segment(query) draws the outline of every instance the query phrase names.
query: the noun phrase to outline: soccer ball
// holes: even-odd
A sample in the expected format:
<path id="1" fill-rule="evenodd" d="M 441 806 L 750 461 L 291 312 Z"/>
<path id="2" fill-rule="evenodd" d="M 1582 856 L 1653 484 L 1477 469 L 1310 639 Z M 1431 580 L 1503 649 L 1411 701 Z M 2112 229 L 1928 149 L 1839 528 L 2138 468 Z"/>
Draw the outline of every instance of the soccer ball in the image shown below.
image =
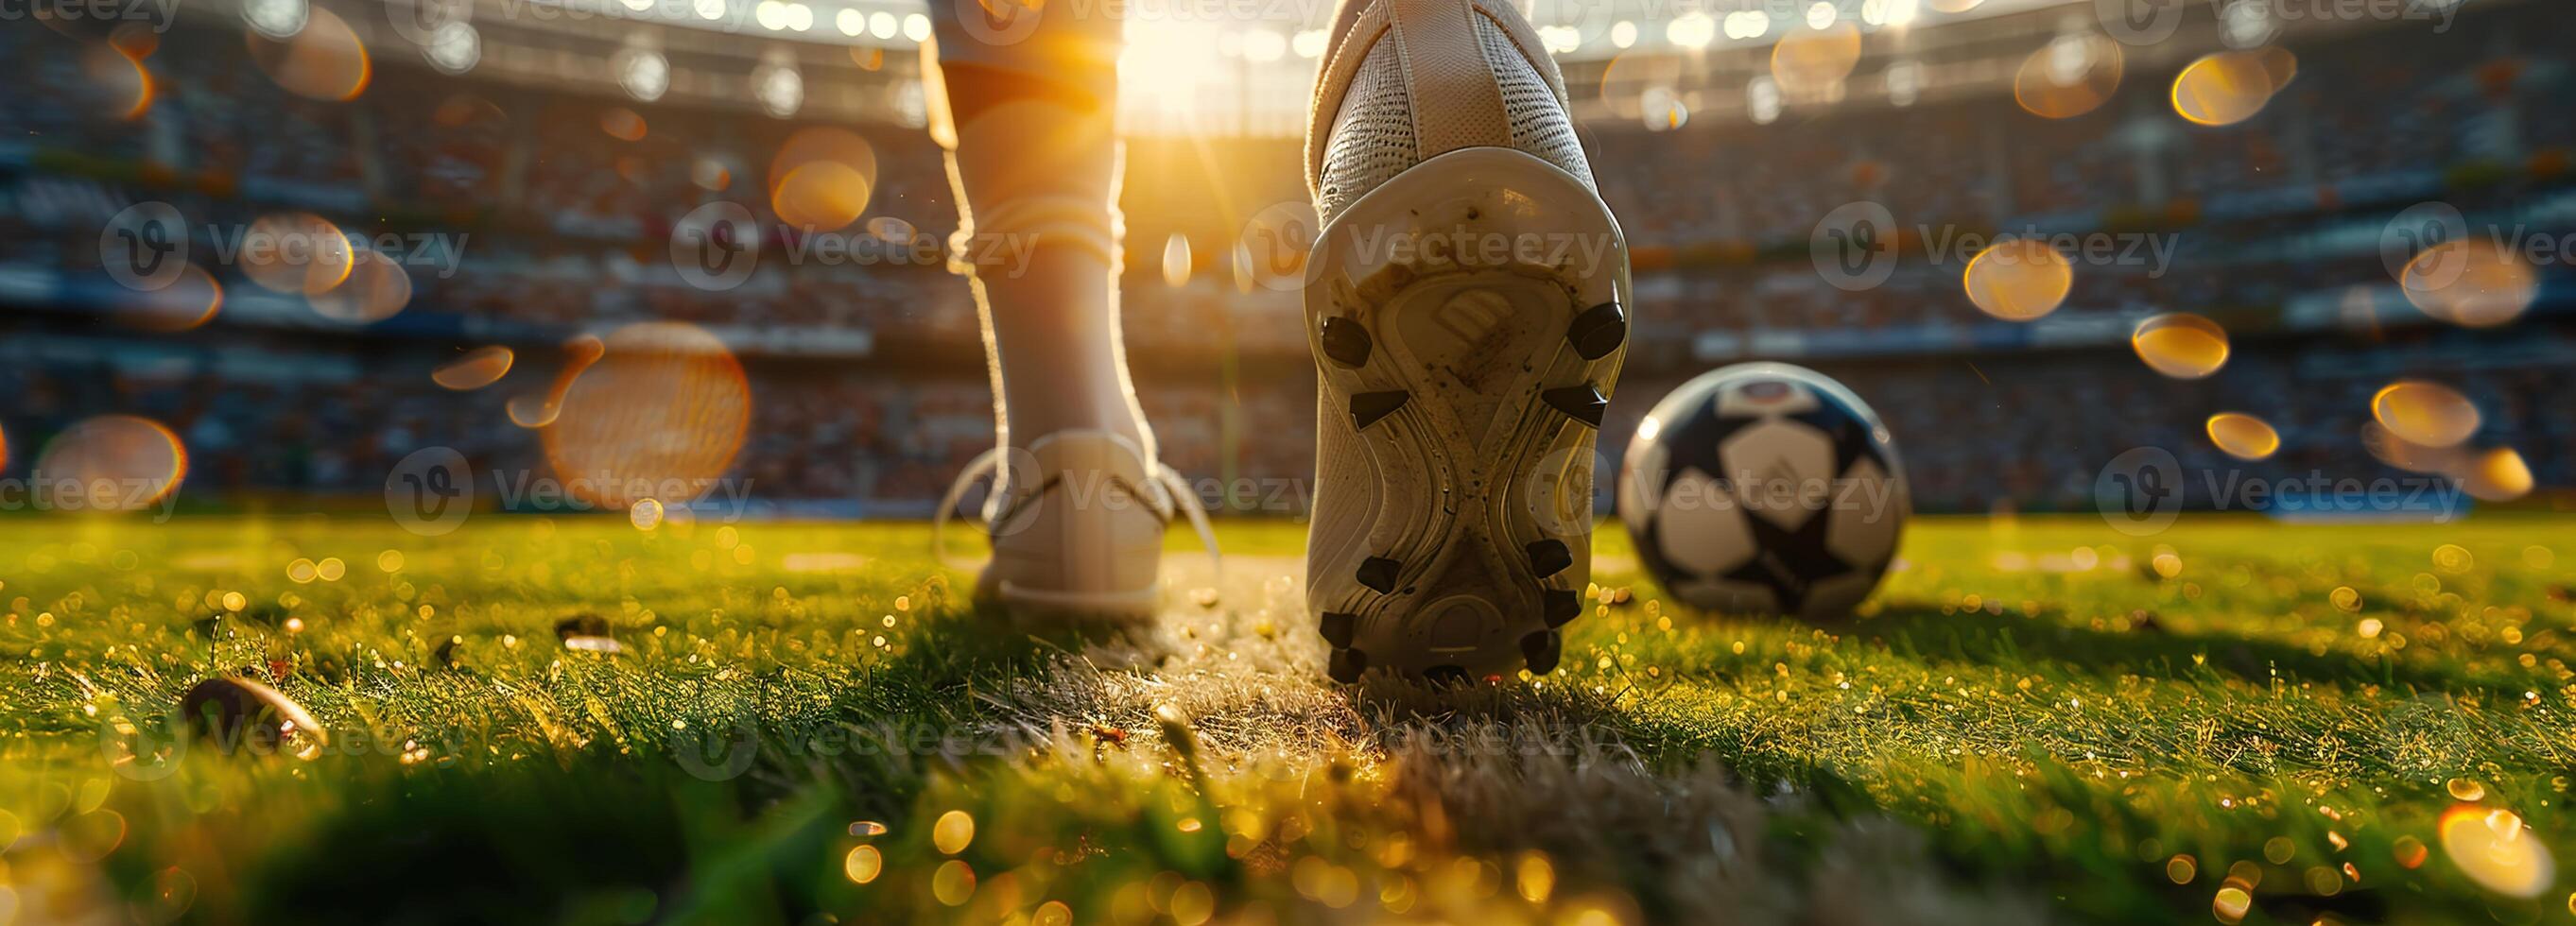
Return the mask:
<path id="1" fill-rule="evenodd" d="M 1876 414 L 1852 391 L 1822 374 L 1789 364 L 1752 362 L 1704 374 L 1668 394 L 1644 419 L 1628 448 L 1617 506 L 1643 564 L 1675 599 L 1711 611 L 1780 614 L 1818 622 L 1842 619 L 1867 596 L 1889 566 L 1911 501 L 1892 440 Z"/>

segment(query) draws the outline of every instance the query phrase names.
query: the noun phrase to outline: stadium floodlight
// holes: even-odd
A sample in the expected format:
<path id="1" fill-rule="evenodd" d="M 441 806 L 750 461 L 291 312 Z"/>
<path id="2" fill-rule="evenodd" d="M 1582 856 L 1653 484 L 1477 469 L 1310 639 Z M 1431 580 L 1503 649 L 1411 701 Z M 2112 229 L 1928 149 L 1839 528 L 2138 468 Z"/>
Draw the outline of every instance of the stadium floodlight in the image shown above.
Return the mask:
<path id="1" fill-rule="evenodd" d="M 1724 21 L 1724 31 L 1728 38 L 1741 40 L 1761 38 L 1769 32 L 1772 24 L 1771 17 L 1761 10 L 1746 10 L 1728 14 Z"/>
<path id="2" fill-rule="evenodd" d="M 670 77 L 668 62 L 659 52 L 648 48 L 628 48 L 618 53 L 612 63 L 619 85 L 631 96 L 639 101 L 649 103 L 657 100 L 667 91 Z"/>
<path id="3" fill-rule="evenodd" d="M 1581 31 L 1573 26 L 1552 25 L 1537 27 L 1543 45 L 1550 54 L 1569 54 L 1579 49 L 1582 39 Z"/>
<path id="4" fill-rule="evenodd" d="M 869 15 L 869 34 L 880 40 L 891 40 L 899 34 L 900 26 L 898 19 L 891 12 L 881 10 Z"/>
<path id="5" fill-rule="evenodd" d="M 1875 27 L 1902 27 L 1911 25 L 1920 14 L 1920 0 L 1865 0 L 1861 9 L 1861 19 L 1865 24 Z"/>
<path id="6" fill-rule="evenodd" d="M 1317 58 L 1323 53 L 1328 41 L 1328 36 L 1322 29 L 1301 30 L 1292 37 L 1291 43 L 1294 53 L 1301 58 Z"/>
<path id="7" fill-rule="evenodd" d="M 834 26 L 843 36 L 855 38 L 863 34 L 866 28 L 866 16 L 853 8 L 843 8 L 834 14 Z"/>
<path id="8" fill-rule="evenodd" d="M 1885 72 L 1884 79 L 1887 96 L 1892 104 L 1901 107 L 1911 106 L 1919 100 L 1923 82 L 1923 67 L 1918 61 L 1907 60 L 1891 64 Z"/>
<path id="9" fill-rule="evenodd" d="M 1242 54 L 1246 60 L 1257 63 L 1268 63 L 1280 60 L 1288 53 L 1288 39 L 1275 31 L 1264 28 L 1253 28 L 1242 35 Z"/>
<path id="10" fill-rule="evenodd" d="M 424 56 L 435 68 L 446 74 L 460 74 L 470 70 L 479 62 L 480 51 L 479 34 L 470 24 L 460 21 L 450 21 L 438 27 L 423 45 Z"/>
<path id="11" fill-rule="evenodd" d="M 240 9 L 246 23 L 254 30 L 265 37 L 282 41 L 293 37 L 302 31 L 310 16 L 310 7 L 306 0 L 247 0 Z"/>
<path id="12" fill-rule="evenodd" d="M 1706 48 L 1714 39 L 1716 32 L 1716 22 L 1705 13 L 1694 11 L 1675 18 L 1666 25 L 1665 34 L 1667 41 L 1678 47 L 1694 49 Z M 1736 19 L 1736 13 L 1728 17 L 1730 24 Z M 1730 37 L 1735 37 L 1730 29 Z"/>
<path id="13" fill-rule="evenodd" d="M 2280 28 L 2268 0 L 2235 0 L 2221 10 L 2222 40 L 2228 47 L 2242 49 L 2257 47 L 2272 41 L 2278 34 Z"/>
<path id="14" fill-rule="evenodd" d="M 1821 30 L 1833 24 L 1838 18 L 1838 12 L 1833 4 L 1819 1 L 1810 5 L 1805 13 L 1805 22 L 1809 28 Z"/>
<path id="15" fill-rule="evenodd" d="M 801 75 L 790 62 L 780 60 L 765 63 L 755 70 L 752 76 L 753 94 L 765 111 L 778 118 L 788 118 L 795 114 L 803 103 L 804 91 Z"/>
<path id="16" fill-rule="evenodd" d="M 931 33 L 931 23 L 926 15 L 919 13 L 912 13 L 905 16 L 903 32 L 905 37 L 917 43 L 928 40 Z"/>
<path id="17" fill-rule="evenodd" d="M 1609 34 L 1612 44 L 1618 49 L 1626 49 L 1634 45 L 1638 36 L 1637 26 L 1634 22 L 1626 20 L 1617 21 L 1612 27 Z"/>
<path id="18" fill-rule="evenodd" d="M 1776 80 L 1770 74 L 1752 78 L 1747 87 L 1747 108 L 1751 120 L 1758 125 L 1768 125 L 1776 121 L 1781 114 L 1782 102 L 1781 90 Z"/>

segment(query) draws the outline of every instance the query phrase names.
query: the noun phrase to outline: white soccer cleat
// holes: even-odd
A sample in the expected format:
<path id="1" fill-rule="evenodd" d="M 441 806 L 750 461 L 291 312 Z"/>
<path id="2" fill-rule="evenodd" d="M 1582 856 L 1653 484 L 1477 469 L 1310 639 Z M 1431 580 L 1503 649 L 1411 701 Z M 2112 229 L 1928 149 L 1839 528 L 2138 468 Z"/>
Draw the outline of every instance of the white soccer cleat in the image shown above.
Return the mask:
<path id="1" fill-rule="evenodd" d="M 934 525 L 933 544 L 945 559 L 944 525 L 971 486 L 989 473 L 995 481 L 983 511 L 993 553 L 978 577 L 977 600 L 998 604 L 1017 621 L 1098 620 L 1137 622 L 1151 619 L 1161 604 L 1160 562 L 1164 531 L 1176 515 L 1186 515 L 1214 557 L 1217 550 L 1203 509 L 1177 472 L 1151 459 L 1130 438 L 1106 431 L 1070 430 L 1041 437 L 1025 449 L 1001 448 L 980 454 L 960 475 L 943 501 Z"/>
<path id="2" fill-rule="evenodd" d="M 1552 671 L 1562 652 L 1557 628 L 1581 613 L 1589 577 L 1594 437 L 1624 355 L 1629 284 L 1624 242 L 1595 185 L 1569 118 L 1561 79 L 1529 24 L 1502 0 L 1345 0 L 1323 61 L 1307 139 L 1309 182 L 1323 226 L 1307 268 L 1306 319 L 1320 374 L 1318 481 L 1309 545 L 1309 603 L 1330 646 L 1329 675 L 1348 683 L 1372 667 L 1440 680 Z"/>

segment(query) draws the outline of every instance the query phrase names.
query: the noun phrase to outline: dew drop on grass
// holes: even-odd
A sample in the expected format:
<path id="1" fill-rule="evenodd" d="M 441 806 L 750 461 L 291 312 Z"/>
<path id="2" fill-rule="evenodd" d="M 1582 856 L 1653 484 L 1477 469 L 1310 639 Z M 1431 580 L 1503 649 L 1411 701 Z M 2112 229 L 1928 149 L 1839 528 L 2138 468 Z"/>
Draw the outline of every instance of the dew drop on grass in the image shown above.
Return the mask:
<path id="1" fill-rule="evenodd" d="M 976 825 L 973 817 L 963 810 L 951 810 L 941 816 L 934 825 L 933 832 L 934 846 L 943 854 L 954 855 L 964 851 L 974 838 Z"/>
<path id="2" fill-rule="evenodd" d="M 867 884 L 875 880 L 882 871 L 883 861 L 880 851 L 872 845 L 860 845 L 850 850 L 844 861 L 844 873 L 853 883 Z"/>
<path id="3" fill-rule="evenodd" d="M 2463 802 L 2474 802 L 2482 800 L 2485 796 L 2485 786 L 2477 780 L 2461 777 L 2454 777 L 2445 784 L 2451 797 Z"/>
<path id="4" fill-rule="evenodd" d="M 952 859 L 940 865 L 934 874 L 932 881 L 933 893 L 940 903 L 952 907 L 961 906 L 971 899 L 976 888 L 976 877 L 972 868 L 964 861 Z"/>

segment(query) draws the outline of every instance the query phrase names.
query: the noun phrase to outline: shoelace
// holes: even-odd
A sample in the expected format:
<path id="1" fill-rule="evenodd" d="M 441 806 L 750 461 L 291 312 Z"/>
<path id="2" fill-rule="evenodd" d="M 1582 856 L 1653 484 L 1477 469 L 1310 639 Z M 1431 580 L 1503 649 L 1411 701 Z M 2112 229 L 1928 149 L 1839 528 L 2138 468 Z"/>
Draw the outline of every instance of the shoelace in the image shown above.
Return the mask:
<path id="1" fill-rule="evenodd" d="M 945 528 L 968 490 L 984 477 L 998 475 L 1002 450 L 998 447 L 981 452 L 965 465 L 943 498 L 932 525 L 934 554 L 940 562 L 952 568 L 967 569 L 973 565 L 952 557 L 944 536 Z M 1212 569 L 1222 577 L 1222 558 L 1210 521 L 1200 501 L 1181 473 L 1160 461 L 1153 461 L 1150 476 L 1185 514 L 1210 558 Z"/>

